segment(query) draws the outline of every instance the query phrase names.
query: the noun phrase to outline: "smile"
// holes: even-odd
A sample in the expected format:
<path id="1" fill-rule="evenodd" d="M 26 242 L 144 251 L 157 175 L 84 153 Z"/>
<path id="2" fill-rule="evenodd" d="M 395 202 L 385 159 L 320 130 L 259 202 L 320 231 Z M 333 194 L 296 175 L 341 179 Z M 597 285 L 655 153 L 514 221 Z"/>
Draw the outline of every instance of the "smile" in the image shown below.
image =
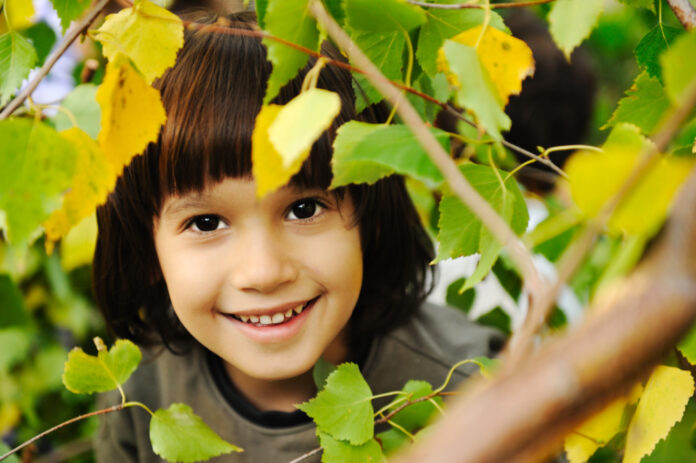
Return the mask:
<path id="1" fill-rule="evenodd" d="M 305 303 L 300 304 L 293 308 L 278 312 L 258 315 L 245 315 L 225 314 L 228 316 L 246 324 L 257 326 L 267 326 L 284 324 L 290 321 L 294 318 L 299 315 L 308 307 L 316 301 L 319 297 L 316 297 Z"/>

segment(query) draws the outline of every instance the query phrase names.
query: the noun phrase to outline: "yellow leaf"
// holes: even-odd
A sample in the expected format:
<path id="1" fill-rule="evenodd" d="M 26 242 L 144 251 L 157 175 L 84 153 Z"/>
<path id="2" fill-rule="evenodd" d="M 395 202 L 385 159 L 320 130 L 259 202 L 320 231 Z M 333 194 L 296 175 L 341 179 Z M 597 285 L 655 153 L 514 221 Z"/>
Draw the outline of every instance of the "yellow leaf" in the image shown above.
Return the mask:
<path id="1" fill-rule="evenodd" d="M 4 435 L 18 424 L 22 416 L 19 406 L 13 402 L 7 402 L 0 405 L 0 435 Z"/>
<path id="2" fill-rule="evenodd" d="M 483 31 L 483 26 L 479 25 L 463 32 L 450 39 L 459 43 L 476 48 L 479 59 L 492 81 L 504 106 L 509 101 L 509 96 L 519 94 L 522 88 L 522 82 L 525 78 L 534 74 L 535 66 L 532 52 L 525 42 L 493 27 L 488 27 Z M 448 78 L 453 85 L 458 86 L 457 78 L 449 72 L 443 50 L 438 51 L 438 69 L 445 71 Z"/>
<path id="3" fill-rule="evenodd" d="M 66 235 L 71 228 L 93 213 L 98 205 L 102 204 L 115 183 L 115 176 L 113 167 L 107 162 L 99 146 L 92 138 L 79 128 L 74 127 L 59 134 L 76 148 L 77 156 L 77 169 L 73 179 L 71 189 L 64 197 L 62 207 L 58 210 L 54 211 L 44 224 L 46 232 L 46 242 L 47 252 L 51 252 L 55 242 Z"/>
<path id="4" fill-rule="evenodd" d="M 133 7 L 123 9 L 118 13 L 107 16 L 106 21 L 97 31 L 95 38 L 103 44 L 103 53 L 111 62 L 120 53 L 127 55 L 145 77 L 147 83 L 150 83 L 175 63 L 177 51 L 183 46 L 183 24 L 177 16 L 147 0 L 136 0 Z"/>
<path id="5" fill-rule="evenodd" d="M 4 6 L 7 10 L 7 15 L 12 30 L 23 29 L 32 25 L 32 18 L 35 13 L 32 1 L 28 0 L 5 0 Z M 0 14 L 0 33 L 4 33 L 8 31 L 7 24 L 5 21 L 5 13 Z"/>
<path id="6" fill-rule="evenodd" d="M 594 454 L 597 449 L 607 444 L 618 432 L 622 431 L 623 417 L 625 406 L 636 401 L 642 391 L 642 387 L 638 384 L 629 395 L 620 398 L 611 403 L 601 411 L 584 422 L 572 433 L 566 437 L 564 447 L 569 463 L 584 463 Z"/>
<path id="7" fill-rule="evenodd" d="M 118 58 L 114 61 L 110 61 L 107 65 L 105 77 L 96 94 L 96 98 L 101 108 L 101 130 L 97 138 L 106 158 L 112 166 L 116 174 L 120 174 L 123 167 L 136 155 L 141 153 L 146 147 L 148 143 L 156 141 L 161 126 L 166 120 L 166 114 L 158 91 L 148 85 L 126 60 Z"/>
<path id="8" fill-rule="evenodd" d="M 83 265 L 90 264 L 92 261 L 96 244 L 97 232 L 97 226 L 96 215 L 92 214 L 73 227 L 67 235 L 62 239 L 60 249 L 62 267 L 67 271 L 69 271 Z"/>
<path id="9" fill-rule="evenodd" d="M 309 154 L 312 145 L 330 125 L 341 109 L 340 97 L 335 93 L 324 89 L 313 88 L 301 93 L 280 109 L 268 128 L 268 137 L 281 157 L 285 170 L 295 164 L 298 159 L 304 160 Z"/>
<path id="10" fill-rule="evenodd" d="M 287 168 L 285 167 L 281 156 L 270 141 L 268 133 L 268 129 L 283 108 L 279 105 L 263 106 L 256 119 L 252 136 L 252 174 L 256 182 L 257 196 L 262 197 L 287 183 L 290 179 L 300 168 L 305 158 L 299 156 L 292 165 Z"/>
<path id="11" fill-rule="evenodd" d="M 668 434 L 673 425 L 679 421 L 683 415 L 687 403 L 694 392 L 694 380 L 689 372 L 674 367 L 658 366 L 651 375 L 646 385 L 628 429 L 623 463 L 639 463 L 642 458 L 652 452 L 656 444 Z"/>
<path id="12" fill-rule="evenodd" d="M 574 154 L 568 162 L 566 170 L 571 180 L 571 192 L 574 200 L 581 210 L 589 217 L 596 216 L 606 202 L 616 194 L 640 160 L 641 152 L 651 143 L 641 135 L 637 127 L 627 124 L 621 124 L 616 126 L 603 148 L 603 152 L 582 151 Z M 694 161 L 688 158 L 664 156 L 657 160 L 624 202 L 615 212 L 608 225 L 611 232 L 633 234 L 650 233 L 660 226 L 666 216 L 674 196 L 694 165 Z"/>

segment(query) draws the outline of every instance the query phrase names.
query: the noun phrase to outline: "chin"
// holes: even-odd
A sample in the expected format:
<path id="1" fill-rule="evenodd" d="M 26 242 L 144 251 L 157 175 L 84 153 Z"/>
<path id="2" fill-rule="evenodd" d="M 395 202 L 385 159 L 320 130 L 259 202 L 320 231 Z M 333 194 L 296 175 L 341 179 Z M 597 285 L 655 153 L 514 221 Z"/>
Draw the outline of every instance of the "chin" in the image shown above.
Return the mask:
<path id="1" fill-rule="evenodd" d="M 281 363 L 278 365 L 269 365 L 262 369 L 259 364 L 247 366 L 250 368 L 245 368 L 241 365 L 236 367 L 248 376 L 259 380 L 270 381 L 280 381 L 295 378 L 303 375 L 311 371 L 316 361 L 307 364 L 297 365 L 289 365 L 287 361 Z"/>

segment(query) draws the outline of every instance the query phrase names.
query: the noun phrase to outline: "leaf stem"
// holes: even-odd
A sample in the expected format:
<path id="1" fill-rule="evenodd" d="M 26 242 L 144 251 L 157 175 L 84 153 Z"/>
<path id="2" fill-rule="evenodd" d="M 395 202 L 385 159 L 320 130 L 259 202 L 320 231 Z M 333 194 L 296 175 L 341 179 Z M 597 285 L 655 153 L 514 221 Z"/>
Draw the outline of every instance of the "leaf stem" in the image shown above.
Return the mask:
<path id="1" fill-rule="evenodd" d="M 86 17 L 72 28 L 55 51 L 51 54 L 40 69 L 29 83 L 4 109 L 0 114 L 0 120 L 4 120 L 8 117 L 23 103 L 25 99 L 31 95 L 38 85 L 46 76 L 57 61 L 84 30 L 86 30 L 98 15 L 102 12 L 109 2 L 109 0 L 100 0 L 98 4 L 86 15 Z"/>
<path id="2" fill-rule="evenodd" d="M 556 0 L 534 0 L 519 2 L 501 3 L 485 5 L 467 3 L 455 4 L 440 4 L 417 1 L 418 0 L 407 0 L 408 3 L 418 6 L 435 9 L 501 9 L 532 6 L 554 2 Z"/>
<path id="3" fill-rule="evenodd" d="M 435 394 L 439 394 L 441 392 L 446 388 L 449 383 L 454 372 L 459 367 L 469 363 L 474 363 L 474 359 L 465 359 L 454 364 L 450 369 L 442 385 L 433 391 Z"/>
<path id="4" fill-rule="evenodd" d="M 28 440 L 4 454 L 0 456 L 0 462 L 11 455 L 26 447 L 41 438 L 61 428 L 76 422 L 92 417 L 121 410 L 127 405 L 121 404 L 106 408 L 81 415 L 63 422 L 39 434 Z"/>
<path id="5" fill-rule="evenodd" d="M 414 443 L 415 439 L 414 435 L 407 431 L 404 427 L 393 421 L 389 420 L 388 423 L 389 424 L 400 431 L 404 434 Z"/>

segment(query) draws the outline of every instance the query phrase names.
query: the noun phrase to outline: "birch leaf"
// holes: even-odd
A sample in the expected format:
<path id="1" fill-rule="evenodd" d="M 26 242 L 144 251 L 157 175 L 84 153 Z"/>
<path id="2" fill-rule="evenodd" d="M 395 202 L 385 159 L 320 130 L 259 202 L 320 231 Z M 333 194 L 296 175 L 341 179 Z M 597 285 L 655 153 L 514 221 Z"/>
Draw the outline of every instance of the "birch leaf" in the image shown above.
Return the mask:
<path id="1" fill-rule="evenodd" d="M 32 0 L 4 0 L 4 6 L 7 10 L 7 15 L 9 19 L 10 26 L 9 30 L 15 30 L 27 28 L 32 25 L 32 18 L 35 13 Z M 0 32 L 4 32 L 8 30 L 4 13 L 0 17 Z"/>
<path id="2" fill-rule="evenodd" d="M 0 107 L 4 106 L 9 101 L 11 96 L 19 87 L 36 63 L 37 59 L 37 54 L 31 43 L 24 37 L 21 34 L 14 32 L 4 34 L 0 35 Z"/>
<path id="3" fill-rule="evenodd" d="M 569 61 L 572 52 L 590 33 L 597 23 L 604 6 L 604 0 L 557 0 L 553 5 L 548 17 L 550 25 L 550 32 L 555 42 Z"/>
<path id="4" fill-rule="evenodd" d="M 62 32 L 65 33 L 69 27 L 71 22 L 81 16 L 84 11 L 90 6 L 92 0 L 51 0 L 51 1 L 60 19 L 61 23 Z"/>
<path id="5" fill-rule="evenodd" d="M 139 348 L 129 340 L 118 339 L 108 352 L 105 347 L 95 356 L 86 354 L 81 348 L 77 347 L 70 351 L 63 373 L 63 382 L 67 389 L 75 393 L 89 394 L 97 392 L 103 392 L 115 389 L 127 381 L 140 362 L 141 358 L 141 353 Z M 101 342 L 100 338 L 97 342 Z"/>

